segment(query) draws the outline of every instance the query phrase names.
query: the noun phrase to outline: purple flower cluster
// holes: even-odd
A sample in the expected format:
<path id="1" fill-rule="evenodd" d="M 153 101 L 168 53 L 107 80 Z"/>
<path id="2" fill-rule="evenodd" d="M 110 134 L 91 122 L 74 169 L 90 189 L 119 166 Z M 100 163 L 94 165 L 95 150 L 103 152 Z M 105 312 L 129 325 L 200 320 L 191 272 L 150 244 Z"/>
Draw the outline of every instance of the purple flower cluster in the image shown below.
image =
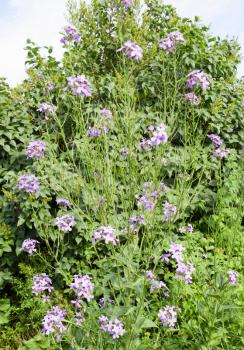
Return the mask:
<path id="1" fill-rule="evenodd" d="M 102 227 L 97 228 L 94 233 L 93 236 L 93 242 L 95 243 L 99 240 L 104 240 L 106 244 L 113 243 L 111 244 L 116 245 L 118 241 L 118 239 L 115 234 L 115 230 L 111 227 L 110 226 L 106 227 L 104 226 L 100 226 Z"/>
<path id="2" fill-rule="evenodd" d="M 187 264 L 180 262 L 178 262 L 176 272 L 176 277 L 182 279 L 183 279 L 186 284 L 192 283 L 192 274 L 195 270 L 195 269 L 192 264 Z"/>
<path id="3" fill-rule="evenodd" d="M 166 38 L 161 39 L 159 43 L 159 48 L 164 49 L 166 53 L 170 53 L 175 52 L 177 45 L 184 43 L 185 43 L 185 40 L 183 34 L 177 31 L 176 31 L 169 33 Z"/>
<path id="4" fill-rule="evenodd" d="M 50 310 L 48 311 L 42 322 L 43 329 L 42 330 L 43 334 L 48 335 L 54 333 L 55 333 L 56 340 L 59 341 L 61 340 L 61 336 L 60 333 L 64 333 L 67 329 L 66 326 L 64 326 L 63 322 L 65 322 L 65 317 L 67 313 L 65 309 L 61 309 L 60 307 L 56 306 L 55 306 Z"/>
<path id="5" fill-rule="evenodd" d="M 124 146 L 121 151 L 122 158 L 125 159 L 127 158 L 128 154 L 128 152 L 126 148 Z"/>
<path id="6" fill-rule="evenodd" d="M 238 285 L 238 276 L 239 276 L 238 272 L 234 271 L 228 271 L 229 278 L 228 279 L 228 283 L 231 285 Z"/>
<path id="7" fill-rule="evenodd" d="M 222 144 L 222 140 L 220 136 L 216 134 L 209 134 L 207 135 L 210 140 L 211 140 L 213 145 L 215 148 L 220 146 Z"/>
<path id="8" fill-rule="evenodd" d="M 71 76 L 67 78 L 68 84 L 65 89 L 69 89 L 72 93 L 74 95 L 78 95 L 87 97 L 91 96 L 91 87 L 90 83 L 83 74 L 78 76 Z"/>
<path id="9" fill-rule="evenodd" d="M 171 243 L 168 252 L 163 255 L 162 254 L 161 260 L 164 262 L 168 263 L 171 260 L 169 259 L 173 259 L 178 263 L 180 263 L 182 260 L 182 254 L 184 250 L 184 247 L 180 244 L 175 243 Z"/>
<path id="10" fill-rule="evenodd" d="M 48 276 L 46 273 L 42 273 L 42 274 L 34 276 L 33 277 L 32 293 L 36 295 L 45 291 L 47 291 L 50 293 L 53 289 L 52 285 L 52 281 Z"/>
<path id="11" fill-rule="evenodd" d="M 69 200 L 62 198 L 57 198 L 56 201 L 57 205 L 58 205 L 62 206 L 66 209 L 71 207 L 71 202 L 70 204 Z"/>
<path id="12" fill-rule="evenodd" d="M 65 232 L 72 231 L 73 226 L 76 224 L 74 217 L 70 215 L 62 215 L 64 216 L 57 217 L 55 220 L 55 224 L 61 231 Z"/>
<path id="13" fill-rule="evenodd" d="M 130 228 L 134 233 L 137 233 L 139 231 L 140 225 L 146 224 L 145 223 L 145 219 L 143 215 L 139 216 L 140 215 L 137 215 L 133 216 L 129 218 Z"/>
<path id="14" fill-rule="evenodd" d="M 150 285 L 150 291 L 151 293 L 156 290 L 163 289 L 167 289 L 167 288 L 166 284 L 162 281 L 158 281 L 156 278 L 156 276 L 152 273 L 153 272 L 149 270 L 145 272 L 145 276 L 147 279 Z M 168 292 L 166 291 L 165 291 L 162 293 L 166 296 L 168 296 Z"/>
<path id="15" fill-rule="evenodd" d="M 133 4 L 133 0 L 122 0 L 122 2 L 125 8 L 128 8 L 132 6 Z"/>
<path id="16" fill-rule="evenodd" d="M 79 43 L 80 41 L 80 36 L 76 28 L 75 28 L 71 26 L 66 26 L 64 29 L 65 35 L 61 38 L 60 42 L 65 45 L 69 42 L 72 41 L 76 43 Z"/>
<path id="17" fill-rule="evenodd" d="M 37 247 L 36 249 L 37 244 L 38 244 L 40 243 L 36 240 L 28 238 L 29 239 L 25 239 L 22 244 L 21 250 L 22 250 L 28 253 L 30 256 L 34 254 L 33 253 L 37 252 Z"/>
<path id="18" fill-rule="evenodd" d="M 141 47 L 135 43 L 131 42 L 132 41 L 128 41 L 124 43 L 124 44 L 121 48 L 116 51 L 118 52 L 122 52 L 127 56 L 132 59 L 136 59 L 134 60 L 139 61 L 142 59 L 143 55 L 143 51 Z"/>
<path id="19" fill-rule="evenodd" d="M 168 222 L 172 222 L 173 218 L 176 214 L 177 213 L 177 209 L 174 205 L 167 202 L 165 202 L 163 209 L 163 213 L 165 221 Z"/>
<path id="20" fill-rule="evenodd" d="M 55 107 L 55 106 L 50 103 L 46 102 L 42 102 L 44 103 L 41 103 L 39 107 L 38 106 L 37 111 L 44 114 L 44 118 L 47 120 L 48 120 L 50 115 L 54 113 L 56 108 Z"/>
<path id="21" fill-rule="evenodd" d="M 89 127 L 88 131 L 87 132 L 88 136 L 95 138 L 100 137 L 101 135 L 101 130 L 95 127 Z"/>
<path id="22" fill-rule="evenodd" d="M 195 105 L 195 106 L 199 105 L 200 101 L 200 99 L 196 94 L 192 93 L 188 93 L 184 95 L 184 97 L 185 101 L 189 102 L 191 105 Z"/>
<path id="23" fill-rule="evenodd" d="M 48 89 L 49 91 L 53 90 L 55 86 L 54 85 L 53 83 L 49 82 L 46 84 L 47 91 Z"/>
<path id="24" fill-rule="evenodd" d="M 122 322 L 121 321 L 117 319 L 113 322 L 108 320 L 109 319 L 105 316 L 101 316 L 99 319 L 100 327 L 100 329 L 106 332 L 111 334 L 112 338 L 115 339 L 119 338 L 119 337 L 124 335 L 125 331 L 123 327 L 124 327 Z"/>
<path id="25" fill-rule="evenodd" d="M 73 281 L 70 285 L 70 289 L 75 291 L 76 296 L 81 297 L 89 301 L 94 298 L 93 293 L 94 285 L 92 282 L 91 278 L 87 275 L 74 275 L 73 277 Z"/>
<path id="26" fill-rule="evenodd" d="M 213 153 L 213 156 L 216 158 L 226 158 L 228 156 L 229 152 L 229 150 L 222 148 L 218 147 L 220 148 L 216 148 Z"/>
<path id="27" fill-rule="evenodd" d="M 159 126 L 155 126 L 153 125 L 149 126 L 147 130 L 153 135 L 148 139 L 143 139 L 141 143 L 140 144 L 140 148 L 143 150 L 149 150 L 154 146 L 155 146 L 166 143 L 168 139 L 168 136 L 166 132 L 166 128 L 164 124 L 162 122 Z"/>
<path id="28" fill-rule="evenodd" d="M 191 224 L 187 224 L 187 226 L 183 226 L 179 228 L 179 232 L 182 233 L 188 232 L 189 233 L 193 233 L 193 228 Z"/>
<path id="29" fill-rule="evenodd" d="M 193 71 L 187 75 L 187 78 L 186 87 L 190 89 L 197 85 L 199 85 L 204 89 L 208 89 L 210 83 L 209 79 L 205 73 L 203 71 L 199 70 L 195 70 Z"/>
<path id="30" fill-rule="evenodd" d="M 27 158 L 37 158 L 35 159 L 40 160 L 42 158 L 44 158 L 44 154 L 46 150 L 45 143 L 41 141 L 31 141 L 27 148 Z"/>
<path id="31" fill-rule="evenodd" d="M 38 178 L 32 175 L 24 174 L 18 180 L 18 186 L 17 184 L 18 189 L 22 190 L 28 193 L 32 193 L 36 194 L 39 190 L 39 184 L 40 186 L 39 180 Z"/>
<path id="32" fill-rule="evenodd" d="M 174 327 L 176 322 L 177 322 L 177 316 L 176 307 L 174 306 L 169 306 L 167 304 L 163 310 L 159 310 L 158 316 L 161 322 L 160 323 L 164 326 L 166 326 L 172 328 Z"/>

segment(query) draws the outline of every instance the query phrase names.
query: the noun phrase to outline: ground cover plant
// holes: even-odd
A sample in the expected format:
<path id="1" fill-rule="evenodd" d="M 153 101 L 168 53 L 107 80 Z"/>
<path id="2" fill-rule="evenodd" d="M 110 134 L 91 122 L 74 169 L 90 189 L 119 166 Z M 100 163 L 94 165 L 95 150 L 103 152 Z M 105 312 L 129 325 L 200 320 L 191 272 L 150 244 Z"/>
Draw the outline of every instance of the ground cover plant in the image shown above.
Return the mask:
<path id="1" fill-rule="evenodd" d="M 240 59 L 240 49 L 237 41 L 215 38 L 196 16 L 194 21 L 179 17 L 174 8 L 159 1 L 93 0 L 90 5 L 68 2 L 69 22 L 60 39 L 66 50 L 60 63 L 52 55 L 52 48 L 46 47 L 45 52 L 29 39 L 26 46 L 28 79 L 12 90 L 2 78 L 0 85 L 1 161 L 0 270 L 0 349 L 49 349 L 118 350 L 243 349 L 242 331 L 243 299 L 242 279 L 243 153 L 243 116 L 244 100 L 243 79 L 236 79 L 236 69 Z"/>

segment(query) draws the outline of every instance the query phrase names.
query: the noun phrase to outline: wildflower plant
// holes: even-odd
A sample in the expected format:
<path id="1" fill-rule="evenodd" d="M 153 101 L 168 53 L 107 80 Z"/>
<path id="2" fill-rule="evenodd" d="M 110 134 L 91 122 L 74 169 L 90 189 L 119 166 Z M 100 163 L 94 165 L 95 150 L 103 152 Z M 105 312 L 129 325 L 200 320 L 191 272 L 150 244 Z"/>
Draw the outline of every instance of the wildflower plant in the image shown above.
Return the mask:
<path id="1" fill-rule="evenodd" d="M 0 79 L 0 162 L 1 168 L 0 258 L 0 288 L 2 295 L 0 310 L 0 348 L 54 349 L 59 348 L 110 349 L 187 349 L 216 348 L 237 350 L 242 348 L 240 297 L 242 292 L 241 256 L 243 204 L 240 196 L 242 192 L 243 116 L 243 81 L 234 77 L 239 60 L 238 45 L 234 40 L 215 38 L 197 17 L 193 20 L 180 18 L 173 7 L 158 0 L 133 1 L 113 0 L 94 0 L 88 5 L 83 1 L 77 8 L 71 0 L 68 7 L 68 26 L 64 28 L 62 42 L 66 51 L 59 62 L 54 56 L 51 48 L 45 48 L 47 55 L 31 41 L 27 42 L 28 79 L 13 90 Z"/>

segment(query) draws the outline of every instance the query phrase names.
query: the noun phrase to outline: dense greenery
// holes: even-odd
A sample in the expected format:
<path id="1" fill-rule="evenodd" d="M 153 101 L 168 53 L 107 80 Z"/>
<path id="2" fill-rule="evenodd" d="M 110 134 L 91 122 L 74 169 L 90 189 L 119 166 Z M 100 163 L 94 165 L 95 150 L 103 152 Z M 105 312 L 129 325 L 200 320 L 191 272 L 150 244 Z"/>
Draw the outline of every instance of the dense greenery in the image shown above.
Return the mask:
<path id="1" fill-rule="evenodd" d="M 240 59 L 238 42 L 213 37 L 205 26 L 196 17 L 194 21 L 178 17 L 174 8 L 156 0 L 148 1 L 142 9 L 138 0 L 128 7 L 120 0 L 93 0 L 91 6 L 69 2 L 68 9 L 71 23 L 78 29 L 80 40 L 67 42 L 61 63 L 52 56 L 52 49 L 47 46 L 45 55 L 31 40 L 26 43 L 28 79 L 12 90 L 4 81 L 0 80 L 0 170 L 1 174 L 0 201 L 1 208 L 0 219 L 0 349 L 82 349 L 173 350 L 183 349 L 200 350 L 223 349 L 240 350 L 243 346 L 241 327 L 243 290 L 241 286 L 243 229 L 241 225 L 243 206 L 241 195 L 243 191 L 243 106 L 244 100 L 243 79 L 236 79 L 236 69 Z M 89 301 L 83 300 L 80 312 L 85 319 L 77 326 L 75 316 L 74 291 L 69 288 L 75 274 L 90 276 L 94 285 L 94 298 Z M 64 323 L 67 327 L 60 340 L 42 333 L 42 320 L 53 305 L 67 310 Z M 176 276 L 177 260 L 172 259 L 168 264 L 160 259 L 174 241 L 184 247 L 184 262 L 193 264 L 192 284 Z M 53 281 L 53 289 L 47 302 L 32 293 L 33 277 L 45 272 Z M 166 125 L 168 140 L 148 150 L 141 149 L 140 142 L 150 136 L 149 125 Z M 67 77 L 82 75 L 91 83 L 91 96 L 74 95 L 67 87 Z M 100 328 L 99 319 L 103 314 L 112 320 L 119 319 L 124 325 L 125 333 L 116 340 Z M 159 41 L 173 31 L 181 32 L 186 40 L 169 53 L 159 47 Z M 194 70 L 202 70 L 211 82 L 207 90 L 197 85 L 190 90 L 186 88 L 187 75 Z M 115 229 L 118 241 L 115 245 L 93 240 L 94 231 L 101 226 L 109 226 Z M 18 188 L 19 177 L 24 174 L 34 175 L 40 180 L 40 190 L 36 193 L 28 193 Z M 161 324 L 158 314 L 166 305 L 175 306 L 177 311 L 177 323 L 171 328 Z M 127 41 L 136 42 L 143 50 L 143 58 L 137 61 L 117 51 Z M 37 159 L 25 157 L 29 142 L 42 139 L 46 146 L 45 158 Z M 76 223 L 71 232 L 62 232 L 55 224 L 55 218 L 66 214 L 73 215 Z M 229 153 L 223 158 L 213 156 L 214 148 L 208 136 L 213 133 L 219 135 Z M 158 280 L 165 282 L 169 296 L 160 289 L 150 290 L 151 280 L 144 276 L 147 270 L 152 271 Z M 38 240 L 37 251 L 32 255 L 21 249 L 23 241 L 29 238 Z M 147 197 L 150 189 L 155 206 L 150 212 L 140 204 L 141 196 Z M 46 118 L 37 110 L 44 101 L 54 106 L 54 111 Z M 164 214 L 165 201 L 174 205 L 177 211 L 168 222 Z M 185 93 L 194 92 L 201 100 L 197 106 L 185 100 Z M 144 222 L 135 229 L 128 220 L 135 215 L 144 216 Z M 99 112 L 104 108 L 110 110 L 113 116 L 106 126 Z M 228 283 L 228 271 L 239 272 L 238 283 Z M 65 198 L 72 204 L 68 209 L 56 204 L 56 198 Z M 104 130 L 104 125 L 109 128 L 96 137 L 91 136 L 89 127 Z M 189 224 L 193 225 L 194 233 L 180 233 L 178 229 Z M 105 308 L 99 305 L 100 298 L 105 298 Z"/>

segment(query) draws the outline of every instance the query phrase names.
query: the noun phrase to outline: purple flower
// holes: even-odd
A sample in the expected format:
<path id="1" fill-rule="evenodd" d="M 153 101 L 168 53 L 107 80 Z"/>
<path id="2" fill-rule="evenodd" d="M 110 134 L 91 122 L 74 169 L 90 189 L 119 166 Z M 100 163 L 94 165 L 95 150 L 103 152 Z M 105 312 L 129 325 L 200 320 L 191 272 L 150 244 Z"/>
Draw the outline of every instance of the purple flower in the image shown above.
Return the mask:
<path id="1" fill-rule="evenodd" d="M 196 95 L 193 93 L 188 93 L 184 95 L 184 97 L 185 101 L 189 102 L 191 105 L 195 105 L 195 106 L 199 105 L 200 101 L 200 98 Z"/>
<path id="2" fill-rule="evenodd" d="M 100 298 L 98 303 L 100 308 L 102 309 L 109 305 L 114 303 L 114 301 L 112 299 L 108 298 Z"/>
<path id="3" fill-rule="evenodd" d="M 153 135 L 150 140 L 152 145 L 155 146 L 153 145 L 165 144 L 167 142 L 168 138 L 165 128 L 165 125 L 161 123 L 161 124 L 154 129 L 152 133 Z"/>
<path id="4" fill-rule="evenodd" d="M 176 31 L 174 32 L 169 33 L 167 37 L 160 40 L 159 44 L 159 48 L 164 49 L 166 53 L 171 53 L 175 51 L 178 44 L 184 43 L 185 41 L 185 40 L 182 33 Z"/>
<path id="5" fill-rule="evenodd" d="M 101 130 L 94 127 L 89 127 L 88 131 L 87 132 L 88 136 L 95 138 L 99 137 L 100 135 L 101 137 Z"/>
<path id="6" fill-rule="evenodd" d="M 164 289 L 167 288 L 165 283 L 164 282 L 152 279 L 151 281 L 150 279 L 150 291 L 151 293 L 156 290 L 160 289 Z"/>
<path id="7" fill-rule="evenodd" d="M 147 151 L 152 149 L 152 145 L 151 140 L 143 139 L 140 144 L 141 151 L 142 150 L 143 150 Z"/>
<path id="8" fill-rule="evenodd" d="M 130 229 L 135 232 L 135 233 L 139 231 L 140 225 L 141 225 L 145 224 L 145 220 L 143 215 L 140 216 L 136 215 L 129 218 L 130 228 Z"/>
<path id="9" fill-rule="evenodd" d="M 199 84 L 203 89 L 208 89 L 210 83 L 209 79 L 205 73 L 200 70 L 195 70 L 193 71 L 187 75 L 187 80 L 186 87 L 188 88 L 192 88 L 197 85 Z"/>
<path id="10" fill-rule="evenodd" d="M 210 140 L 211 140 L 214 147 L 218 147 L 222 144 L 222 140 L 219 135 L 215 134 L 209 134 L 207 135 Z"/>
<path id="11" fill-rule="evenodd" d="M 87 97 L 91 96 L 91 88 L 90 83 L 83 74 L 78 76 L 71 76 L 67 78 L 68 84 L 66 88 L 67 89 L 71 90 L 72 94 L 75 95 L 85 96 Z"/>
<path id="12" fill-rule="evenodd" d="M 110 120 L 112 120 L 112 112 L 110 110 L 103 108 L 105 109 L 100 110 L 100 114 L 102 118 Z"/>
<path id="13" fill-rule="evenodd" d="M 42 102 L 44 103 L 41 103 L 39 107 L 38 106 L 37 111 L 44 114 L 44 118 L 47 120 L 48 120 L 50 115 L 54 113 L 56 108 L 55 107 L 55 106 L 50 103 L 46 102 Z"/>
<path id="14" fill-rule="evenodd" d="M 124 146 L 121 151 L 122 158 L 125 159 L 127 158 L 128 154 L 128 152 L 126 148 Z"/>
<path id="15" fill-rule="evenodd" d="M 23 241 L 21 250 L 22 250 L 28 253 L 30 256 L 34 254 L 33 253 L 37 252 L 37 247 L 36 249 L 37 244 L 38 244 L 40 243 L 36 240 L 28 238 L 29 239 L 27 239 Z"/>
<path id="16" fill-rule="evenodd" d="M 76 300 L 71 300 L 71 302 L 75 307 L 76 308 L 81 308 L 82 301 L 78 299 L 74 299 Z"/>
<path id="17" fill-rule="evenodd" d="M 48 82 L 46 86 L 46 88 L 50 91 L 54 89 L 54 84 L 50 82 Z"/>
<path id="18" fill-rule="evenodd" d="M 228 271 L 229 279 L 228 278 L 228 283 L 231 285 L 238 285 L 238 280 L 237 280 L 239 275 L 238 272 L 234 271 Z"/>
<path id="19" fill-rule="evenodd" d="M 132 6 L 133 4 L 133 0 L 122 0 L 122 2 L 126 9 L 127 8 L 128 8 Z"/>
<path id="20" fill-rule="evenodd" d="M 119 338 L 119 337 L 124 335 L 125 331 L 123 327 L 123 323 L 119 320 L 117 318 L 114 322 L 107 320 L 109 319 L 105 316 L 101 316 L 99 319 L 100 327 L 100 329 L 111 334 L 112 338 L 115 339 Z"/>
<path id="21" fill-rule="evenodd" d="M 57 205 L 63 206 L 65 209 L 66 207 L 66 209 L 71 207 L 71 203 L 66 199 L 62 198 L 57 198 L 56 201 Z"/>
<path id="22" fill-rule="evenodd" d="M 42 274 L 34 276 L 33 277 L 32 293 L 36 295 L 45 291 L 47 291 L 50 293 L 53 289 L 52 285 L 52 281 L 48 276 L 46 273 L 42 273 Z"/>
<path id="23" fill-rule="evenodd" d="M 192 274 L 195 270 L 195 269 L 192 264 L 185 264 L 181 262 L 178 262 L 177 268 L 176 271 L 176 277 L 184 280 L 186 284 L 192 283 Z"/>
<path id="24" fill-rule="evenodd" d="M 149 280 L 153 280 L 157 278 L 156 277 L 151 270 L 147 270 L 145 273 L 145 277 Z"/>
<path id="25" fill-rule="evenodd" d="M 31 141 L 27 148 L 27 158 L 37 158 L 35 159 L 40 160 L 42 158 L 44 158 L 44 153 L 46 150 L 46 148 L 44 142 L 40 141 Z"/>
<path id="26" fill-rule="evenodd" d="M 179 228 L 179 232 L 181 233 L 190 232 L 188 233 L 193 233 L 193 228 L 191 224 L 187 224 L 187 226 L 183 226 Z"/>
<path id="27" fill-rule="evenodd" d="M 70 41 L 72 41 L 76 43 L 79 43 L 80 41 L 80 36 L 76 28 L 75 28 L 71 26 L 66 26 L 64 29 L 66 35 L 61 38 L 60 42 L 64 44 L 65 45 Z"/>
<path id="28" fill-rule="evenodd" d="M 42 295 L 42 301 L 43 303 L 51 301 L 50 300 L 50 296 L 48 295 Z"/>
<path id="29" fill-rule="evenodd" d="M 182 258 L 182 254 L 185 248 L 180 244 L 174 243 L 172 243 L 170 244 L 169 253 L 171 253 L 171 258 L 176 260 L 178 263 L 181 262 Z"/>
<path id="30" fill-rule="evenodd" d="M 174 205 L 167 202 L 165 202 L 163 210 L 164 212 L 165 221 L 168 222 L 172 222 L 173 217 L 176 215 L 177 211 L 176 205 L 175 207 Z"/>
<path id="31" fill-rule="evenodd" d="M 60 217 L 57 217 L 55 220 L 55 224 L 61 231 L 65 232 L 72 231 L 72 227 L 76 224 L 74 217 L 70 215 L 64 215 Z"/>
<path id="32" fill-rule="evenodd" d="M 39 179 L 36 177 L 32 175 L 23 174 L 18 180 L 18 186 L 17 184 L 18 189 L 23 190 L 28 193 L 32 193 L 36 194 L 39 190 Z"/>
<path id="33" fill-rule="evenodd" d="M 228 156 L 229 152 L 227 149 L 221 148 L 216 148 L 214 152 L 213 151 L 213 156 L 217 158 L 224 158 Z"/>
<path id="34" fill-rule="evenodd" d="M 114 245 L 116 245 L 118 241 L 118 239 L 115 234 L 115 230 L 111 227 L 110 226 L 106 227 L 104 226 L 100 226 L 102 227 L 97 228 L 94 233 L 93 236 L 93 241 L 95 244 L 97 240 L 104 240 L 106 245 L 107 244 L 111 243 Z"/>
<path id="35" fill-rule="evenodd" d="M 75 317 L 76 325 L 79 325 L 77 326 L 81 325 L 81 324 L 84 320 L 84 316 L 79 312 L 75 312 Z"/>
<path id="36" fill-rule="evenodd" d="M 117 52 L 123 52 L 124 54 L 132 59 L 136 59 L 134 60 L 139 61 L 142 59 L 143 55 L 143 51 L 141 47 L 135 43 L 128 41 L 129 42 L 125 42 L 123 46 L 119 49 L 118 48 Z"/>
<path id="37" fill-rule="evenodd" d="M 158 316 L 161 322 L 160 323 L 164 326 L 166 326 L 172 328 L 174 327 L 176 322 L 177 322 L 177 316 L 176 307 L 174 306 L 169 306 L 167 304 L 163 310 L 159 310 Z"/>
<path id="38" fill-rule="evenodd" d="M 74 275 L 73 277 L 73 281 L 70 285 L 70 288 L 72 291 L 73 289 L 77 297 L 82 297 L 88 301 L 89 301 L 94 298 L 93 293 L 94 285 L 92 282 L 91 278 L 87 275 Z"/>
<path id="39" fill-rule="evenodd" d="M 43 334 L 48 335 L 52 333 L 54 333 L 58 342 L 61 338 L 61 337 L 60 333 L 64 333 L 66 330 L 66 326 L 63 325 L 63 322 L 65 322 L 65 317 L 67 313 L 65 309 L 62 309 L 57 306 L 55 306 L 50 310 L 48 311 L 46 315 L 43 319 L 42 324 L 43 328 L 42 329 Z"/>

